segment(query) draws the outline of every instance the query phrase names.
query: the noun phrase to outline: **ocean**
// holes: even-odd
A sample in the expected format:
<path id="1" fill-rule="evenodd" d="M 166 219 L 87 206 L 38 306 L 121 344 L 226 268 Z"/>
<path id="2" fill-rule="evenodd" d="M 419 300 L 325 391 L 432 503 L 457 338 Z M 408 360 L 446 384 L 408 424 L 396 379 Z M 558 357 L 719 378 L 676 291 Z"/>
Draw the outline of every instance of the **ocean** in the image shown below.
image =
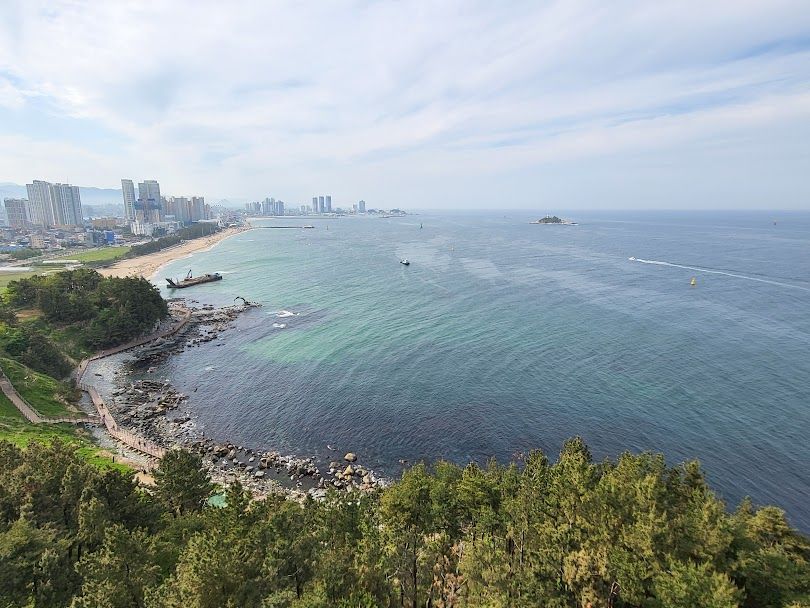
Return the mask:
<path id="1" fill-rule="evenodd" d="M 198 428 L 213 439 L 329 460 L 350 450 L 381 474 L 396 477 L 405 463 L 446 459 L 460 463 L 507 459 L 539 447 L 553 459 L 567 437 L 583 436 L 596 459 L 645 450 L 663 452 L 671 465 L 697 457 L 711 484 L 732 508 L 743 497 L 784 508 L 795 527 L 810 529 L 810 213 L 572 213 L 577 225 L 529 225 L 534 217 L 522 211 L 484 214 L 425 214 L 389 219 L 366 217 L 261 220 L 256 228 L 162 269 L 155 279 L 219 271 L 225 279 L 174 294 L 221 306 L 243 297 L 264 305 L 247 313 L 222 338 L 170 358 L 159 371 L 190 396 L 189 409 Z M 308 224 L 315 229 L 273 229 L 268 226 Z"/>

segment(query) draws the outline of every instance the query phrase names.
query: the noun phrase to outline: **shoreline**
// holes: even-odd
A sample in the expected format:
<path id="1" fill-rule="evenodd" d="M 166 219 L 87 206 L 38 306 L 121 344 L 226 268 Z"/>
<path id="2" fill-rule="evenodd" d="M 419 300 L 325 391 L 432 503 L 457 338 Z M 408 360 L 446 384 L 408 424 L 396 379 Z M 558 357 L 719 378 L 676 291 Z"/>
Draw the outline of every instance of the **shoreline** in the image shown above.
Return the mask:
<path id="1" fill-rule="evenodd" d="M 277 492 L 299 501 L 307 496 L 317 499 L 323 498 L 329 488 L 345 491 L 368 491 L 388 485 L 389 480 L 376 476 L 373 470 L 358 463 L 353 453 L 351 461 L 335 452 L 332 462 L 317 457 L 284 453 L 268 448 L 261 449 L 235 444 L 222 437 L 218 440 L 208 436 L 197 427 L 190 396 L 177 392 L 168 376 L 154 373 L 162 363 L 182 351 L 199 347 L 208 342 L 226 339 L 222 334 L 231 332 L 235 327 L 237 316 L 259 305 L 254 303 L 216 308 L 210 305 L 193 306 L 186 301 L 184 308 L 190 311 L 189 322 L 167 339 L 148 342 L 129 350 L 130 359 L 114 363 L 108 389 L 99 391 L 116 419 L 116 425 L 122 429 L 166 449 L 185 448 L 200 455 L 213 482 L 227 487 L 237 480 L 258 499 Z M 91 371 L 88 364 L 87 371 L 100 376 L 97 369 Z"/>
<path id="2" fill-rule="evenodd" d="M 149 280 L 166 265 L 172 262 L 199 252 L 207 251 L 229 238 L 252 229 L 251 227 L 231 227 L 209 236 L 185 241 L 175 246 L 141 256 L 120 260 L 107 267 L 99 268 L 98 272 L 103 276 L 120 278 L 127 277 L 141 277 Z"/>

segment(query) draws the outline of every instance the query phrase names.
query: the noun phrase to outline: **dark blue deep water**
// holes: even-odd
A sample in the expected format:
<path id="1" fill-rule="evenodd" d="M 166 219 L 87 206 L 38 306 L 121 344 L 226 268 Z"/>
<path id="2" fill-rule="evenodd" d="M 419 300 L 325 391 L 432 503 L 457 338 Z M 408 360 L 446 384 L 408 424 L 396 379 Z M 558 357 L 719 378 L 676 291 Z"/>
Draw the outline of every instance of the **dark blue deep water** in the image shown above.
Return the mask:
<path id="1" fill-rule="evenodd" d="M 190 350 L 169 361 L 163 369 L 183 391 L 193 392 L 190 406 L 198 427 L 211 437 L 257 447 L 330 457 L 326 444 L 360 453 L 362 462 L 390 475 L 398 474 L 400 459 L 507 460 L 516 453 L 539 447 L 553 456 L 567 437 L 582 435 L 597 458 L 642 450 L 663 451 L 671 465 L 693 457 L 702 460 L 711 483 L 732 506 L 745 495 L 784 507 L 795 526 L 810 528 L 810 213 L 608 213 L 575 215 L 578 226 L 530 226 L 530 215 L 515 213 L 482 215 L 426 215 L 387 219 L 355 218 L 310 220 L 315 230 L 257 229 L 226 240 L 212 250 L 172 264 L 158 276 L 179 276 L 188 269 L 225 272 L 225 280 L 182 293 L 204 302 L 227 304 L 240 295 L 265 305 L 245 315 L 225 339 Z M 303 224 L 298 220 L 260 222 L 255 225 Z M 398 263 L 403 256 L 412 262 L 408 268 Z M 279 319 L 282 309 L 297 314 Z"/>

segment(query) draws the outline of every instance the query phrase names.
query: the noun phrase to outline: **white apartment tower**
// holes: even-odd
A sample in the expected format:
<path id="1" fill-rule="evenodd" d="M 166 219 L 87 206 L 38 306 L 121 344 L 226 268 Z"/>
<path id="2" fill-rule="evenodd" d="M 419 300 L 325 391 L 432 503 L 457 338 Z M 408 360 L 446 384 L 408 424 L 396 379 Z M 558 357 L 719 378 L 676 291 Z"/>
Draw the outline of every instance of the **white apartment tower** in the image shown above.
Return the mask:
<path id="1" fill-rule="evenodd" d="M 79 188 L 68 184 L 53 184 L 39 180 L 35 180 L 26 186 L 29 201 L 27 211 L 28 219 L 32 224 L 42 226 L 80 226 L 83 222 L 83 216 Z"/>
<path id="2" fill-rule="evenodd" d="M 136 220 L 135 207 L 136 201 L 134 185 L 132 179 L 123 179 L 121 180 L 124 209 L 124 216 L 126 220 L 131 221 Z"/>
<path id="3" fill-rule="evenodd" d="M 79 187 L 68 184 L 61 184 L 57 183 L 52 185 L 52 190 L 53 212 L 55 219 L 55 224 L 62 226 L 80 226 L 83 222 L 83 214 L 80 196 Z"/>
<path id="4" fill-rule="evenodd" d="M 54 223 L 52 220 L 52 200 L 50 184 L 40 180 L 34 180 L 33 183 L 26 185 L 29 203 L 28 210 L 28 218 L 31 223 L 43 227 Z"/>

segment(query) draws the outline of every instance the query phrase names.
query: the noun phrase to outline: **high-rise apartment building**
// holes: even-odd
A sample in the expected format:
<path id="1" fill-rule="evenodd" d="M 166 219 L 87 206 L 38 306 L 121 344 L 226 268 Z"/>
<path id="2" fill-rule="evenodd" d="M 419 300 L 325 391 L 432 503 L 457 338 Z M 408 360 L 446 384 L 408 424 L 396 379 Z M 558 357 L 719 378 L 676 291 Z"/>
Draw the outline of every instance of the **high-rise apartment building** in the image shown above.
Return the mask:
<path id="1" fill-rule="evenodd" d="M 190 209 L 191 221 L 198 221 L 206 219 L 205 214 L 205 208 L 204 197 L 192 196 L 190 202 Z"/>
<path id="2" fill-rule="evenodd" d="M 145 223 L 159 223 L 162 219 L 162 211 L 160 189 L 158 182 L 155 180 L 147 180 L 138 183 L 138 198 L 135 204 L 136 219 Z"/>
<path id="3" fill-rule="evenodd" d="M 122 188 L 122 192 L 124 208 L 124 216 L 126 220 L 131 221 L 136 219 L 135 209 L 136 199 L 133 181 L 130 179 L 121 179 Z"/>
<path id="4" fill-rule="evenodd" d="M 26 186 L 29 201 L 27 211 L 28 219 L 32 224 L 42 226 L 80 226 L 83 222 L 83 215 L 79 187 L 68 184 L 53 184 L 39 180 L 35 180 Z"/>
<path id="5" fill-rule="evenodd" d="M 364 200 L 360 200 L 357 205 L 358 207 L 358 212 L 361 213 L 365 213 L 366 211 L 366 204 Z"/>
<path id="6" fill-rule="evenodd" d="M 318 199 L 315 195 L 313 198 L 312 196 L 312 205 L 311 210 L 314 214 L 318 212 Z"/>
<path id="7" fill-rule="evenodd" d="M 325 211 L 325 197 L 323 196 L 319 196 L 318 199 L 318 213 L 324 213 Z"/>
<path id="8" fill-rule="evenodd" d="M 28 219 L 32 224 L 40 226 L 45 226 L 53 224 L 52 217 L 52 199 L 50 183 L 39 180 L 34 180 L 33 183 L 26 185 L 29 203 L 28 210 Z"/>
<path id="9" fill-rule="evenodd" d="M 326 197 L 325 195 L 325 205 L 324 212 L 329 213 L 333 212 L 332 211 L 332 206 L 331 195 L 327 195 Z"/>
<path id="10" fill-rule="evenodd" d="M 4 198 L 4 204 L 8 221 L 8 225 L 13 228 L 22 228 L 26 226 L 28 222 L 27 208 L 29 201 L 25 199 Z"/>
<path id="11" fill-rule="evenodd" d="M 81 226 L 83 223 L 83 213 L 80 196 L 79 187 L 68 184 L 61 184 L 57 183 L 52 185 L 53 214 L 55 221 L 55 225 L 64 226 Z"/>

